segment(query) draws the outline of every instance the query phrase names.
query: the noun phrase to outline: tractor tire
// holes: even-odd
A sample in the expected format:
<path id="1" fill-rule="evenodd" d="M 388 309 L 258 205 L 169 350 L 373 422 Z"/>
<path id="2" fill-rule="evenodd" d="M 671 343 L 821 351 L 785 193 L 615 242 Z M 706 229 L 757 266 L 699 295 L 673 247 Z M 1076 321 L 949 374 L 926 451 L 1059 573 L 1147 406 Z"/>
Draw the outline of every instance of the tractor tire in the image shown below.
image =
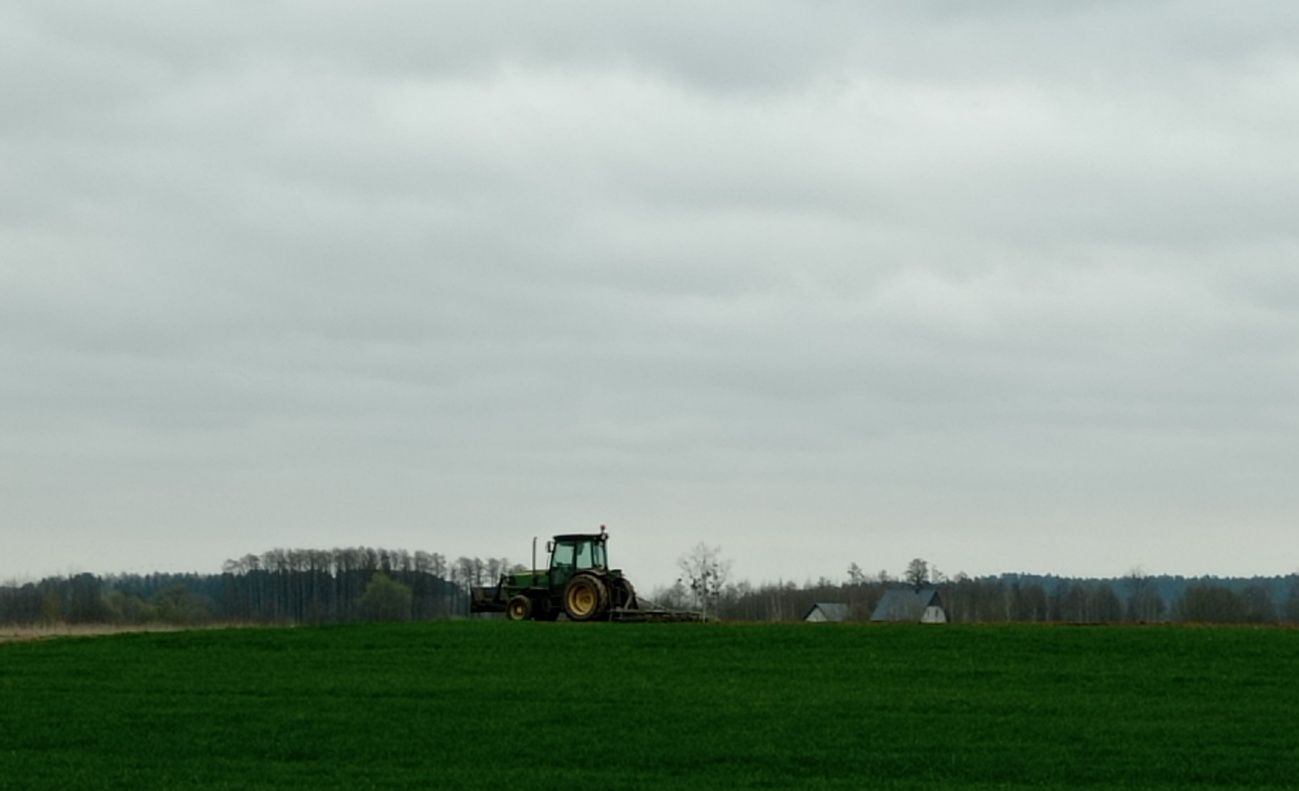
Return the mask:
<path id="1" fill-rule="evenodd" d="M 630 581 L 624 577 L 619 577 L 612 580 L 611 584 L 614 606 L 627 609 L 637 609 L 639 608 L 634 587 Z"/>
<path id="2" fill-rule="evenodd" d="M 508 603 L 506 609 L 506 614 L 508 619 L 514 621 L 521 621 L 530 619 L 532 616 L 533 607 L 531 599 L 525 595 L 520 594 L 511 598 Z"/>
<path id="3" fill-rule="evenodd" d="M 564 612 L 571 621 L 589 621 L 597 618 L 607 611 L 610 599 L 608 588 L 604 581 L 591 574 L 579 573 L 570 580 L 565 587 L 562 598 Z"/>

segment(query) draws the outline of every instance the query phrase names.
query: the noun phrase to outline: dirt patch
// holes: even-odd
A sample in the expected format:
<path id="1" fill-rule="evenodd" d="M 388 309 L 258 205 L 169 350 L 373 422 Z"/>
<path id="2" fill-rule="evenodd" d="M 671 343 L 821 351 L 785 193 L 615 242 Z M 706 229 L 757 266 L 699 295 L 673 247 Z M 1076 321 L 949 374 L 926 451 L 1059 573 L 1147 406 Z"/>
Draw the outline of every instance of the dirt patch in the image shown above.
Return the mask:
<path id="1" fill-rule="evenodd" d="M 0 643 L 46 639 L 62 637 L 83 637 L 107 635 L 134 632 L 164 632 L 179 631 L 185 627 L 161 625 L 124 625 L 90 624 L 79 625 L 57 624 L 46 626 L 0 626 Z"/>

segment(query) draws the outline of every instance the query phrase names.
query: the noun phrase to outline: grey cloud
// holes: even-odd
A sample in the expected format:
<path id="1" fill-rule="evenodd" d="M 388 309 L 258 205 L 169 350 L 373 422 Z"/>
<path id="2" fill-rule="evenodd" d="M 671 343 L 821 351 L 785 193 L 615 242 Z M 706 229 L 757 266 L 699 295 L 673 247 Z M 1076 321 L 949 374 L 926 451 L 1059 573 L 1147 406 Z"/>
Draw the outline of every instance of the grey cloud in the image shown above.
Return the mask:
<path id="1" fill-rule="evenodd" d="M 1296 389 L 1293 253 L 1295 70 L 1285 9 L 1258 3 L 1221 20 L 1216 5 L 986 4 L 952 7 L 772 3 L 752 8 L 568 4 L 432 10 L 424 5 L 281 4 L 244 10 L 148 3 L 126 7 L 21 5 L 7 10 L 0 53 L 0 394 L 6 550 L 0 574 L 127 566 L 202 567 L 273 544 L 389 543 L 475 554 L 519 554 L 528 535 L 609 521 L 647 578 L 668 579 L 675 555 L 704 535 L 735 553 L 739 572 L 753 577 L 837 575 L 845 557 L 892 568 L 921 553 L 946 569 L 1112 573 L 1142 562 L 1151 570 L 1285 571 L 1271 550 L 1292 510 Z M 814 523 L 832 550 L 791 558 L 783 538 Z"/>

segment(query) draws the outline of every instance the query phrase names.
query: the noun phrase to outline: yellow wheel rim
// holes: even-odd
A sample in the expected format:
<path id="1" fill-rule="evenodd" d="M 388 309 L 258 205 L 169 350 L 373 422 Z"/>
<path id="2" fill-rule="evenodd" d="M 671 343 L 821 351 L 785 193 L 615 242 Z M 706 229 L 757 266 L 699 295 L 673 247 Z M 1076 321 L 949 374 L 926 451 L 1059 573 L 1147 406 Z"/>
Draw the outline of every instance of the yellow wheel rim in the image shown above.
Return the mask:
<path id="1" fill-rule="evenodd" d="M 596 603 L 596 596 L 593 587 L 589 585 L 583 584 L 575 586 L 570 592 L 569 597 L 570 610 L 576 615 L 586 615 L 594 610 Z"/>

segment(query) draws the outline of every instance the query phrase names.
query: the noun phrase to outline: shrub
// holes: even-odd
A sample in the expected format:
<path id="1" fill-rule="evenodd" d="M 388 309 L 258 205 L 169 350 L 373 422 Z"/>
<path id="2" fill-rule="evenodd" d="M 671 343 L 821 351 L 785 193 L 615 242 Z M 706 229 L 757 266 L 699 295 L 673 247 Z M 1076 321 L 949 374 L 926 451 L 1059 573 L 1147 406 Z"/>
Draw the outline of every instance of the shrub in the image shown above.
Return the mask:
<path id="1" fill-rule="evenodd" d="M 373 621 L 404 621 L 410 619 L 412 606 L 412 592 L 409 587 L 394 580 L 382 573 L 375 573 L 371 578 L 360 603 L 363 617 Z"/>

